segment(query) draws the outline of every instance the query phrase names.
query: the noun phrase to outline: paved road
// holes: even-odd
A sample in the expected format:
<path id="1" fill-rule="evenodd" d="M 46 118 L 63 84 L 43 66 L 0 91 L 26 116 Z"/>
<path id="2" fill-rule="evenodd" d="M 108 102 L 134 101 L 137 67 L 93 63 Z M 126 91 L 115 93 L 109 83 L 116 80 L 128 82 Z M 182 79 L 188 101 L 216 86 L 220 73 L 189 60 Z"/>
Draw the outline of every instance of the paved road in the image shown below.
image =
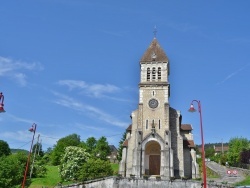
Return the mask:
<path id="1" fill-rule="evenodd" d="M 235 169 L 231 169 L 221 165 L 212 161 L 208 161 L 210 162 L 206 162 L 206 166 L 213 170 L 214 171 L 219 174 L 220 178 L 212 179 L 210 180 L 213 180 L 217 182 L 227 182 L 231 184 L 233 184 L 240 181 L 244 180 L 244 175 L 240 172 L 236 171 L 238 172 L 235 176 L 232 172 L 230 175 L 226 172 L 230 171 L 231 172 Z"/>

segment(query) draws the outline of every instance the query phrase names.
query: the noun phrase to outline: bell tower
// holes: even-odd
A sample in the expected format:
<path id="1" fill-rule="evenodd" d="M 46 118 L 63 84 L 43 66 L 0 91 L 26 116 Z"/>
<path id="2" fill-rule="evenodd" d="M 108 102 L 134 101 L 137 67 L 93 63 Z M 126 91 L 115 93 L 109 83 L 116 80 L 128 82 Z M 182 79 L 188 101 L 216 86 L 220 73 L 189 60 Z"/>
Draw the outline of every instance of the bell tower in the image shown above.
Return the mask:
<path id="1" fill-rule="evenodd" d="M 143 149 L 142 154 L 144 157 L 144 161 L 142 161 L 143 173 L 149 175 L 158 175 L 173 176 L 173 167 L 171 171 L 170 168 L 172 166 L 173 154 L 171 147 L 171 136 L 169 116 L 169 107 L 170 85 L 168 81 L 169 71 L 169 60 L 166 54 L 155 37 L 154 38 L 142 57 L 140 61 L 140 74 L 138 116 L 138 130 L 142 131 L 141 141 Z"/>
<path id="2" fill-rule="evenodd" d="M 192 126 L 188 124 L 182 126 L 181 122 L 182 118 L 181 113 L 170 106 L 169 102 L 170 92 L 170 86 L 168 78 L 169 74 L 169 60 L 166 54 L 155 37 L 154 37 L 152 41 L 139 62 L 140 66 L 140 73 L 139 94 L 138 109 L 131 113 L 131 118 L 132 122 L 127 129 L 126 139 L 123 144 L 122 160 L 120 161 L 119 173 L 127 177 L 131 174 L 137 177 L 142 177 L 142 175 L 156 176 L 160 176 L 164 179 L 169 179 L 172 177 L 192 177 L 194 171 L 197 172 L 195 165 L 196 165 L 196 160 L 194 152 L 194 144 L 191 132 Z"/>
<path id="3" fill-rule="evenodd" d="M 168 81 L 169 71 L 169 61 L 167 56 L 163 50 L 160 46 L 156 38 L 154 38 L 150 45 L 144 54 L 140 61 L 140 72 L 139 95 L 139 109 L 142 108 L 143 114 L 143 118 L 147 122 L 142 123 L 142 127 L 146 134 L 150 130 L 150 126 L 154 126 L 155 128 L 160 130 L 169 129 L 169 125 L 166 123 L 167 119 L 166 114 L 166 110 L 168 110 L 169 103 L 170 89 L 170 85 Z"/>

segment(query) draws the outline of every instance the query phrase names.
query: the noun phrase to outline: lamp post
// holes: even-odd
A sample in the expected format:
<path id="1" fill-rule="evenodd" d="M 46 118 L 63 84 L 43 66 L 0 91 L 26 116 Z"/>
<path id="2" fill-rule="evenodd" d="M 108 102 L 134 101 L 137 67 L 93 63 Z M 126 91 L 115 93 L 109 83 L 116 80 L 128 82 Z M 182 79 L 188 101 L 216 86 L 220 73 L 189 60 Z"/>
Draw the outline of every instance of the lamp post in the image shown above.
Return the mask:
<path id="1" fill-rule="evenodd" d="M 3 108 L 4 104 L 4 96 L 2 92 L 0 92 L 0 113 L 1 113 L 5 112 L 4 107 Z"/>
<path id="2" fill-rule="evenodd" d="M 22 188 L 25 188 L 26 177 L 27 175 L 29 165 L 31 153 L 32 153 L 33 142 L 34 140 L 36 129 L 37 124 L 36 126 L 35 122 L 29 130 L 31 132 L 33 132 L 33 136 L 30 149 L 26 165 L 24 176 L 22 184 Z"/>
<path id="3" fill-rule="evenodd" d="M 204 142 L 203 132 L 202 121 L 201 105 L 201 102 L 197 100 L 192 100 L 190 107 L 191 108 L 187 111 L 192 112 L 196 112 L 196 111 L 193 105 L 194 102 L 197 102 L 198 106 L 198 111 L 200 115 L 200 129 L 201 133 L 202 147 L 202 158 L 203 174 L 203 178 L 204 188 L 208 187 L 207 186 L 206 181 L 206 173 L 205 158 Z"/>

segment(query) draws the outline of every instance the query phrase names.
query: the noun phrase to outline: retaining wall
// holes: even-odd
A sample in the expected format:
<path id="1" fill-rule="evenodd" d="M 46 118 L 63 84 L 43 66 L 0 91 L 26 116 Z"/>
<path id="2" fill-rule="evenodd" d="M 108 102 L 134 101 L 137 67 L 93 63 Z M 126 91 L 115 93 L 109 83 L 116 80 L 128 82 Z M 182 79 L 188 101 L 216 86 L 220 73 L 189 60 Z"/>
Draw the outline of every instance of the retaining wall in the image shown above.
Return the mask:
<path id="1" fill-rule="evenodd" d="M 192 180 L 176 180 L 172 181 L 166 180 L 159 180 L 151 179 L 147 180 L 141 179 L 121 178 L 115 177 L 108 177 L 106 178 L 93 180 L 82 183 L 69 185 L 67 186 L 63 186 L 63 188 L 115 188 L 165 188 L 201 188 L 201 182 Z M 217 187 L 224 188 L 233 188 L 233 186 L 229 185 L 220 184 L 214 183 L 209 183 L 207 187 L 212 188 L 219 188 Z"/>

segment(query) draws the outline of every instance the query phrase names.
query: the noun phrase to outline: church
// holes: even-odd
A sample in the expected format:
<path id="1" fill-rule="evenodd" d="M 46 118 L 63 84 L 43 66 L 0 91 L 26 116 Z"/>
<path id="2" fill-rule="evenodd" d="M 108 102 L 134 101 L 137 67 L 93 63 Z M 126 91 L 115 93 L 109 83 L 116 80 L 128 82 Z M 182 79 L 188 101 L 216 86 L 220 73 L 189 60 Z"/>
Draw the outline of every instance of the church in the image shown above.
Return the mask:
<path id="1" fill-rule="evenodd" d="M 159 176 L 163 179 L 180 178 L 195 178 L 199 177 L 198 165 L 196 162 L 196 155 L 195 146 L 192 133 L 192 126 L 189 124 L 182 124 L 182 115 L 179 111 L 171 107 L 169 103 L 170 91 L 169 75 L 170 69 L 169 60 L 165 52 L 161 47 L 155 36 L 140 61 L 140 73 L 139 94 L 138 109 L 137 109 L 131 113 L 131 123 L 126 130 L 126 138 L 123 144 L 122 157 L 119 167 L 119 174 L 125 177 L 132 175 L 139 178 L 145 175 L 152 176 Z"/>

